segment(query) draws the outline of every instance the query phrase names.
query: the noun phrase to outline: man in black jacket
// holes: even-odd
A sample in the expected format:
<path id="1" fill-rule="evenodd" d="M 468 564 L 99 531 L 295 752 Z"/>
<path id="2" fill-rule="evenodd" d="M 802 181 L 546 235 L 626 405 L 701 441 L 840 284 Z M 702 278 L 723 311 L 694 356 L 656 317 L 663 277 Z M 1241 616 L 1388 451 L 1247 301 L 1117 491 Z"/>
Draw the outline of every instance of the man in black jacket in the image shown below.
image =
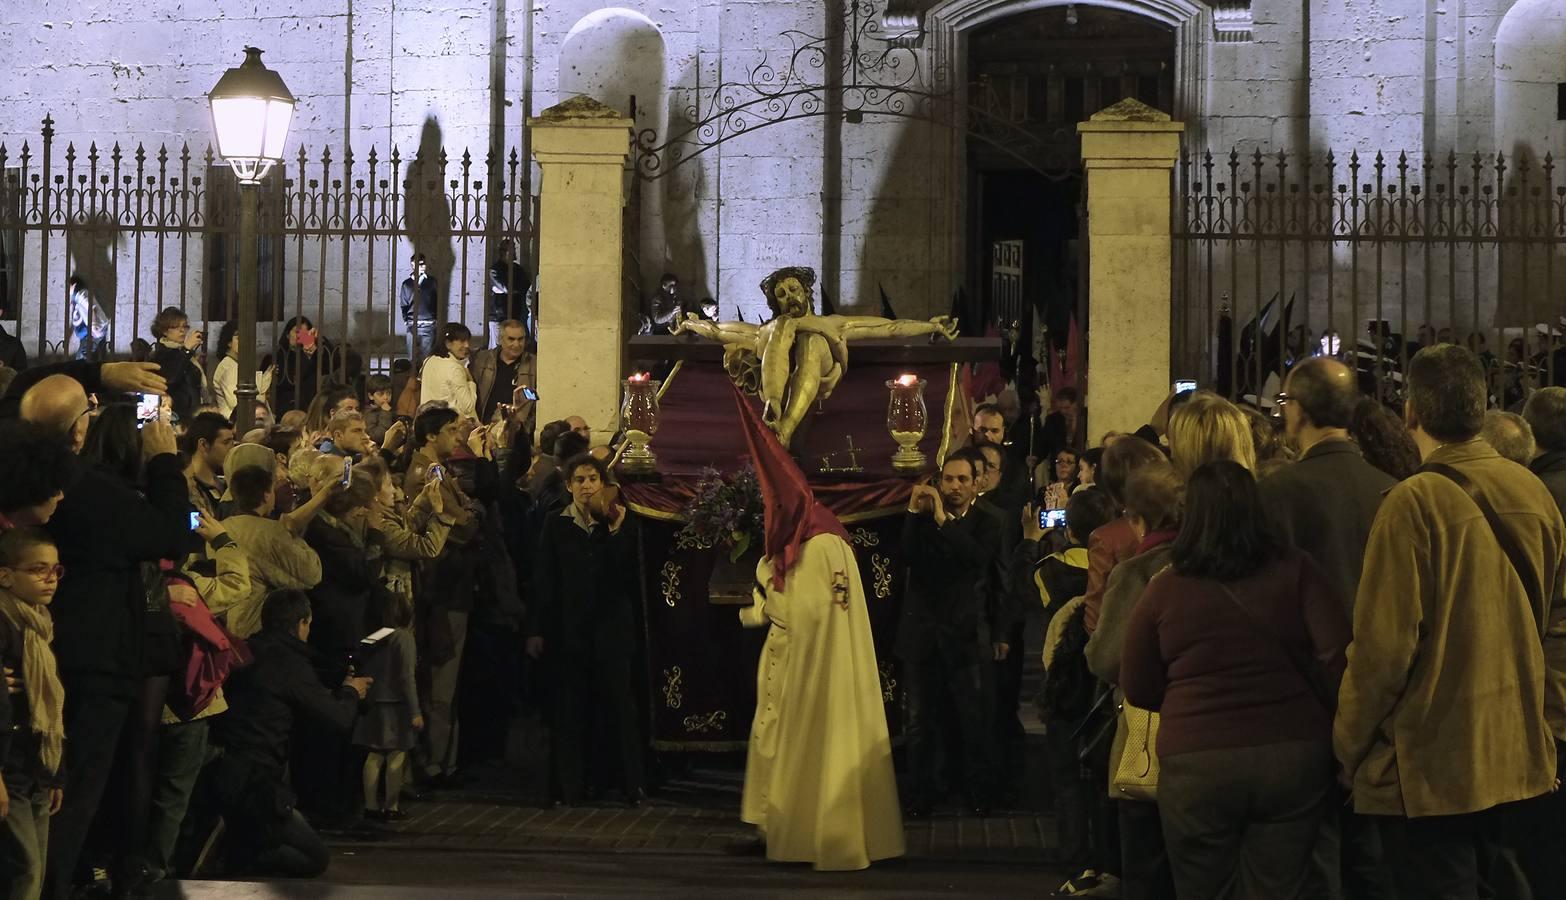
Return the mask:
<path id="1" fill-rule="evenodd" d="M 1566 515 L 1566 387 L 1547 387 L 1536 392 L 1525 405 L 1523 416 L 1532 429 L 1539 454 L 1530 465 L 1530 469 L 1542 479 L 1562 511 Z"/>
<path id="2" fill-rule="evenodd" d="M 553 721 L 551 731 L 554 785 L 559 800 L 570 806 L 582 802 L 589 781 L 585 761 L 597 755 L 588 737 L 594 733 L 592 717 L 599 717 L 597 734 L 608 735 L 608 754 L 618 765 L 617 777 L 630 805 L 639 806 L 644 796 L 640 739 L 632 690 L 631 660 L 635 652 L 634 613 L 638 573 L 635 535 L 603 462 L 582 452 L 562 466 L 572 501 L 557 515 L 546 518 L 534 564 L 534 592 L 526 648 L 529 655 L 547 664 Z"/>
<path id="3" fill-rule="evenodd" d="M 912 784 L 907 810 L 913 816 L 927 815 L 935 798 L 935 758 L 942 731 L 935 719 L 944 695 L 955 712 L 962 739 L 968 807 L 983 815 L 990 799 L 992 770 L 989 736 L 985 728 L 979 647 L 987 642 L 985 582 L 1000 541 L 999 524 L 992 516 L 974 512 L 976 466 L 972 456 L 958 453 L 942 466 L 939 490 L 929 485 L 916 485 L 911 496 L 902 538 L 904 556 L 909 560 L 909 573 L 895 648 L 904 665 L 909 689 L 906 731 Z"/>
<path id="4" fill-rule="evenodd" d="M 172 430 L 165 422 L 148 422 L 141 433 L 145 463 L 145 497 L 112 475 L 89 468 L 67 489 L 48 525 L 66 571 L 50 609 L 57 627 L 54 646 L 65 694 L 66 766 L 74 774 L 61 811 L 52 820 L 48 853 L 46 897 L 68 897 L 80 852 L 105 791 L 115 755 L 141 684 L 143 618 L 147 601 L 140 571 L 142 562 L 182 558 L 198 545 L 188 529 L 189 497 Z M 52 375 L 33 385 L 20 399 L 22 419 L 72 437 L 77 451 L 88 419 L 88 401 L 80 383 L 65 375 Z"/>
<path id="5" fill-rule="evenodd" d="M 424 360 L 434 352 L 436 330 L 438 318 L 438 291 L 435 279 L 428 274 L 425 254 L 419 252 L 413 256 L 411 274 L 401 284 L 399 298 L 400 313 L 406 328 L 409 358 L 414 361 L 415 373 Z"/>
<path id="6" fill-rule="evenodd" d="M 236 870 L 310 878 L 325 871 L 330 856 L 324 843 L 294 806 L 295 798 L 283 779 L 295 720 L 301 718 L 343 735 L 353 726 L 358 706 L 374 679 L 350 675 L 331 691 L 317 677 L 316 654 L 307 643 L 312 621 L 310 598 L 298 591 L 275 591 L 266 598 L 262 613 L 262 631 L 248 643 L 255 659 L 251 665 L 237 671 L 225 685 L 228 712 L 217 720 L 217 735 L 224 752 L 213 768 L 211 786 L 226 823 L 228 857 Z"/>
<path id="7" fill-rule="evenodd" d="M 1335 586 L 1351 620 L 1370 531 L 1385 492 L 1396 484 L 1395 479 L 1366 462 L 1347 431 L 1359 398 L 1356 374 L 1342 363 L 1327 357 L 1314 357 L 1297 364 L 1289 373 L 1277 401 L 1284 417 L 1286 439 L 1301 453 L 1298 461 L 1273 473 L 1259 484 L 1278 536 L 1311 555 Z M 1339 805 L 1338 821 L 1328 822 L 1316 847 L 1316 863 L 1332 894 L 1368 898 L 1394 897 L 1394 889 L 1383 860 L 1379 835 L 1365 820 Z"/>
<path id="8" fill-rule="evenodd" d="M 1393 478 L 1365 461 L 1347 431 L 1358 397 L 1354 372 L 1340 362 L 1323 356 L 1302 361 L 1288 374 L 1280 400 L 1287 439 L 1301 454 L 1297 462 L 1278 471 L 1261 481 L 1261 489 L 1279 536 L 1311 555 L 1333 583 L 1351 617 L 1369 533 L 1384 493 L 1396 484 Z"/>

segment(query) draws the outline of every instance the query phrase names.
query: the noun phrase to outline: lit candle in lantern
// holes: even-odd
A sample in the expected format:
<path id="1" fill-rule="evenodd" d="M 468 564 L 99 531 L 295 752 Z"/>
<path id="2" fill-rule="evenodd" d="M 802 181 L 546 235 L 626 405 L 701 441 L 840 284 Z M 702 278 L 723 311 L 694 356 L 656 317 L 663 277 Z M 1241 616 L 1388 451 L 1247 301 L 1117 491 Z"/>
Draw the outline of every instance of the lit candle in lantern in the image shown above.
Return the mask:
<path id="1" fill-rule="evenodd" d="M 923 396 L 925 382 L 914 373 L 906 373 L 893 380 L 885 382 L 890 394 L 887 416 L 887 428 L 899 446 L 891 461 L 895 472 L 910 474 L 922 471 L 926 464 L 926 457 L 916 446 L 923 437 L 927 426 L 927 412 Z"/>
<path id="2" fill-rule="evenodd" d="M 625 436 L 627 446 L 620 458 L 620 468 L 628 473 L 645 474 L 655 470 L 656 459 L 649 446 L 652 435 L 656 433 L 659 425 L 659 410 L 658 395 L 660 382 L 651 378 L 647 371 L 629 375 L 624 382 L 624 399 L 621 412 L 626 431 Z"/>

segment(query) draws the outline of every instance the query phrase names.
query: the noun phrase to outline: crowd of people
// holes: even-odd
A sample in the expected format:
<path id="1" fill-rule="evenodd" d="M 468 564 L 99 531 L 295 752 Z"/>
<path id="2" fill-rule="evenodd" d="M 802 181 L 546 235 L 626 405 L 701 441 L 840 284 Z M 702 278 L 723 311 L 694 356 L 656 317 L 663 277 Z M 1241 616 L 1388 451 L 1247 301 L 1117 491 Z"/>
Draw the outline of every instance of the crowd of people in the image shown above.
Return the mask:
<path id="1" fill-rule="evenodd" d="M 1108 434 L 1086 449 L 1080 397 L 1064 387 L 1021 416 L 989 403 L 976 407 L 970 441 L 911 491 L 901 540 L 908 565 L 894 648 L 906 689 L 904 813 L 921 818 L 953 797 L 979 816 L 1013 801 L 1031 764 L 1046 769 L 1060 834 L 1051 861 L 1079 872 L 1061 894 L 1134 898 L 1471 897 L 1566 883 L 1566 828 L 1555 784 L 1566 727 L 1566 387 L 1534 389 L 1516 413 L 1492 408 L 1493 383 L 1474 352 L 1438 341 L 1409 360 L 1402 411 L 1363 395 L 1355 370 L 1328 356 L 1295 361 L 1264 413 L 1202 390 L 1173 393 L 1135 434 Z M 427 321 L 428 276 L 418 260 L 402 296 L 412 356 L 386 376 L 348 377 L 344 352 L 298 318 L 259 372 L 255 428 L 236 433 L 240 379 L 231 326 L 204 360 L 204 337 L 177 308 L 155 316 L 144 363 L 83 360 L 23 370 L 0 395 L 0 774 L 0 874 L 15 897 L 106 888 L 132 897 L 203 862 L 228 873 L 318 875 L 330 859 L 319 831 L 401 818 L 405 799 L 461 784 L 472 761 L 501 756 L 528 665 L 549 722 L 551 802 L 646 801 L 648 781 L 636 700 L 637 531 L 587 421 L 535 422 L 535 345 L 527 319 L 495 319 L 485 349 L 463 324 Z M 1024 704 L 1024 667 L 1040 624 L 1045 681 Z M 1023 707 L 1046 725 L 1043 759 L 1027 760 Z M 496 279 L 515 311 L 517 272 Z"/>
<path id="2" fill-rule="evenodd" d="M 551 798 L 575 804 L 609 786 L 634 806 L 644 801 L 640 737 L 630 704 L 635 537 L 588 423 L 576 416 L 534 429 L 533 341 L 520 319 L 495 322 L 496 347 L 471 353 L 468 329 L 451 322 L 419 369 L 344 385 L 335 376 L 307 384 L 308 365 L 273 363 L 275 418 L 260 404 L 252 431 L 236 433 L 236 356 L 226 327 L 213 374 L 203 367 L 202 337 L 179 310 L 165 310 L 151 325 L 156 345 L 144 362 L 78 361 L 23 369 L 0 398 L 0 656 L 9 689 L 0 696 L 0 891 L 15 897 L 68 897 L 84 891 L 137 897 L 199 865 L 230 874 L 317 875 L 329 864 L 320 830 L 373 828 L 404 816 L 402 800 L 461 784 L 470 765 L 504 755 L 525 655 L 540 672 L 539 702 L 554 713 Z M 297 356 L 329 347 L 305 321 L 286 337 Z M 601 769 L 592 752 L 607 736 L 619 752 Z M 599 573 L 584 601 L 580 573 Z"/>
<path id="3" fill-rule="evenodd" d="M 1009 426 L 998 406 L 977 409 L 973 448 L 947 458 L 938 487 L 916 488 L 904 545 L 913 562 L 897 652 L 911 665 L 908 813 L 926 814 L 940 771 L 931 756 L 947 751 L 946 784 L 981 809 L 1013 773 L 1000 752 L 1017 711 L 1005 670 L 1019 620 L 1043 612 L 1045 678 L 1035 704 L 1046 729 L 1046 760 L 1060 837 L 1053 860 L 1081 872 L 1059 888 L 1060 895 L 1136 898 L 1449 898 L 1554 896 L 1566 882 L 1566 812 L 1556 779 L 1566 728 L 1566 387 L 1539 388 L 1513 413 L 1496 409 L 1484 363 L 1466 348 L 1440 343 L 1415 353 L 1407 368 L 1403 415 L 1361 395 L 1354 370 L 1326 356 L 1301 360 L 1286 375 L 1267 415 L 1204 391 L 1177 392 L 1134 434 L 1110 434 L 1084 452 L 1069 440 L 1079 430 L 1077 396 L 1064 389 Z M 1008 489 L 1008 471 L 1034 470 Z M 1007 523 L 1021 526 L 1020 541 L 1004 536 Z M 931 707 L 948 719 L 931 725 Z"/>

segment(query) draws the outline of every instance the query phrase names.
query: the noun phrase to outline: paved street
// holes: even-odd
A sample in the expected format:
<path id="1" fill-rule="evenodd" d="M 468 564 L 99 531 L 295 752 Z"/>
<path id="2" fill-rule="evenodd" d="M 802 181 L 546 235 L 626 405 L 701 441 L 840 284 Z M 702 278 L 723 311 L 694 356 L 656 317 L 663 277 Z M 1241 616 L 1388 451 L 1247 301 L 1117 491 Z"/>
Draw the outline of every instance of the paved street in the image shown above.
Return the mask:
<path id="1" fill-rule="evenodd" d="M 332 835 L 334 859 L 326 878 L 308 883 L 185 882 L 166 896 L 197 898 L 321 898 L 327 900 L 565 896 L 786 896 L 808 891 L 826 897 L 918 897 L 1041 894 L 1057 886 L 1065 875 L 1042 864 L 1040 853 L 1054 832 L 1049 816 L 1035 812 L 1039 792 L 1031 782 L 1023 793 L 1031 809 L 1002 811 L 983 819 L 957 815 L 955 808 L 907 824 L 909 856 L 857 873 L 815 873 L 805 866 L 772 864 L 759 857 L 733 856 L 724 849 L 750 832 L 737 818 L 741 774 L 730 761 L 667 779 L 651 804 L 638 810 L 613 802 L 573 809 L 539 807 L 528 790 L 464 790 L 408 806 L 409 818 L 376 834 Z"/>

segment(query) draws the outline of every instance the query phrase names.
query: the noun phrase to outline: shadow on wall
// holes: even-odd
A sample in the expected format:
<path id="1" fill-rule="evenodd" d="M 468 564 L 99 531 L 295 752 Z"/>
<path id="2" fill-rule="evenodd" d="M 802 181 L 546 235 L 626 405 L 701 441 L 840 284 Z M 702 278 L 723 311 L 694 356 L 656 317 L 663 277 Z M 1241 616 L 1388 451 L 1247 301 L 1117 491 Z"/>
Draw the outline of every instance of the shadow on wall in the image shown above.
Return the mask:
<path id="1" fill-rule="evenodd" d="M 660 130 L 660 142 L 670 126 L 665 41 L 657 25 L 641 13 L 626 8 L 609 8 L 594 11 L 575 23 L 561 44 L 557 87 L 561 100 L 576 95 L 587 95 L 633 119 L 636 135 L 647 129 Z M 626 234 L 627 245 L 636 249 L 637 271 L 626 271 L 627 278 L 637 282 L 644 301 L 655 290 L 658 277 L 665 268 L 672 268 L 684 283 L 688 274 L 683 261 L 671 266 L 672 251 L 666 239 L 665 212 L 666 189 L 644 185 L 639 201 L 640 234 Z"/>
<path id="2" fill-rule="evenodd" d="M 451 278 L 455 268 L 455 253 L 453 247 L 452 213 L 446 190 L 446 157 L 442 145 L 442 133 L 436 117 L 428 116 L 422 127 L 418 154 L 410 166 L 406 183 L 404 220 L 414 255 L 422 253 L 426 257 L 428 275 L 436 280 L 439 322 L 443 324 L 455 318 L 451 305 Z M 398 288 L 412 270 L 411 257 L 400 262 Z"/>
<path id="3" fill-rule="evenodd" d="M 867 118 L 862 125 L 846 124 L 843 134 L 845 157 L 864 155 L 875 161 L 881 174 L 872 194 L 845 204 L 840 242 L 845 246 L 843 269 L 857 268 L 855 290 L 844 289 L 845 297 L 834 297 L 841 312 L 880 315 L 879 295 L 883 291 L 899 318 L 926 318 L 947 313 L 959 280 L 948 265 L 952 220 L 946 210 L 955 203 L 955 184 L 947 170 L 950 165 L 950 131 L 942 125 L 883 117 Z M 854 136 L 854 128 L 898 129 L 888 151 L 868 152 Z M 857 258 L 847 253 L 857 237 L 861 243 Z M 963 333 L 969 333 L 969 323 L 963 322 Z"/>
<path id="4" fill-rule="evenodd" d="M 651 185 L 652 191 L 661 194 L 664 254 L 667 267 L 679 277 L 688 298 L 698 300 L 716 296 L 701 229 L 702 206 L 699 198 L 706 195 L 705 170 L 699 157 L 681 166 L 673 173 Z M 665 119 L 665 134 L 674 134 L 674 129 L 682 127 L 683 115 L 671 107 Z M 731 318 L 725 314 L 720 314 L 719 319 Z"/>

